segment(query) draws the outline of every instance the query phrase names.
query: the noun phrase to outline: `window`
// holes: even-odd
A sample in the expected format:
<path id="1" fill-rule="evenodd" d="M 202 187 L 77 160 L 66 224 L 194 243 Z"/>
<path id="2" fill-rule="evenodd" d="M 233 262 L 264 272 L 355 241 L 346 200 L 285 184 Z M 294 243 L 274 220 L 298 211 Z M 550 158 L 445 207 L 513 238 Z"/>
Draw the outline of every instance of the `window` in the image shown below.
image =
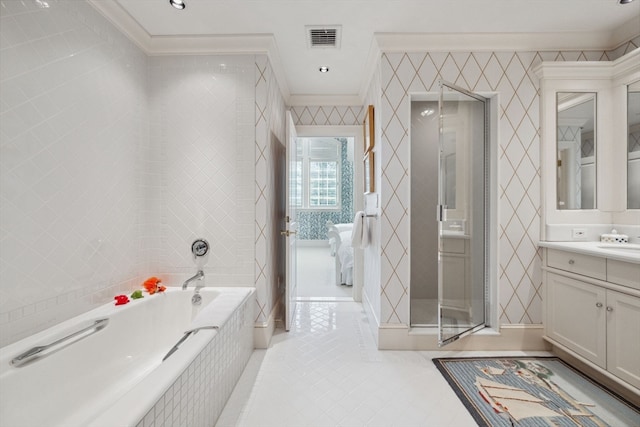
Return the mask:
<path id="1" fill-rule="evenodd" d="M 340 209 L 341 161 L 341 142 L 335 138 L 299 138 L 297 142 L 297 161 L 291 164 L 296 181 L 292 182 L 290 198 L 291 203 L 302 209 Z"/>

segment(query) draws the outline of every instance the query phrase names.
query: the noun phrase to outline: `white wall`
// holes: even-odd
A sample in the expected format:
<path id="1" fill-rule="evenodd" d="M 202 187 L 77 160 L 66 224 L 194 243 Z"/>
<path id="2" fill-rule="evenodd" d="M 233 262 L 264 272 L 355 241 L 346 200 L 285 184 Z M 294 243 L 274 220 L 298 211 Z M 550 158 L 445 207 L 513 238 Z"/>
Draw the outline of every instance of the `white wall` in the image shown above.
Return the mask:
<path id="1" fill-rule="evenodd" d="M 211 250 L 204 272 L 206 286 L 253 286 L 253 264 L 254 183 L 255 179 L 254 154 L 254 57 L 250 55 L 226 56 L 204 56 L 183 56 L 153 57 L 149 59 L 150 127 L 151 155 L 158 160 L 146 176 L 145 194 L 152 194 L 153 202 L 146 206 L 146 214 L 153 217 L 149 234 L 154 240 L 145 239 L 142 250 L 153 250 L 145 275 L 159 275 L 165 283 L 180 285 L 197 271 L 191 252 L 191 243 L 200 236 L 210 242 Z"/>
<path id="2" fill-rule="evenodd" d="M 105 302 L 117 294 L 135 285 L 139 279 L 140 209 L 144 198 L 137 183 L 142 177 L 142 142 L 146 137 L 146 57 L 92 8 L 83 2 L 60 0 L 44 2 L 2 1 L 0 12 L 0 346 Z"/>
<path id="3" fill-rule="evenodd" d="M 206 270 L 206 285 L 248 285 L 257 287 L 256 322 L 264 323 L 279 297 L 274 269 L 275 253 L 271 248 L 273 205 L 272 161 L 266 148 L 273 134 L 284 142 L 284 103 L 266 55 L 147 57 L 86 2 L 70 0 L 3 1 L 0 10 L 0 288 L 0 345 L 5 345 L 138 288 L 146 277 L 159 275 L 167 285 L 179 285 L 196 271 L 189 252 L 193 238 L 206 237 L 213 248 Z"/>

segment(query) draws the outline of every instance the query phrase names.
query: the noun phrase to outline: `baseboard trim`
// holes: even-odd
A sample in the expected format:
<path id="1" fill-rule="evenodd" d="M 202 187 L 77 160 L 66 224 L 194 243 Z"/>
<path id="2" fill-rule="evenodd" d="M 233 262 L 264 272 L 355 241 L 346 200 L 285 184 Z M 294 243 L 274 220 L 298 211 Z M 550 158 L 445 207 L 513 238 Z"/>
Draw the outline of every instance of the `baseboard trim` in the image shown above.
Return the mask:
<path id="1" fill-rule="evenodd" d="M 276 315 L 278 312 L 280 305 L 279 301 L 274 307 L 271 312 L 266 322 L 255 322 L 254 327 L 254 349 L 266 349 L 269 347 L 270 341 L 274 333 L 276 325 Z"/>
<path id="2" fill-rule="evenodd" d="M 438 347 L 437 328 L 415 331 L 404 325 L 383 325 L 378 328 L 378 349 L 383 350 L 424 350 L 449 351 L 453 350 L 478 351 L 549 351 L 552 347 L 543 339 L 544 329 L 542 325 L 504 325 L 497 331 L 479 332 L 465 337 L 441 348 Z"/>
<path id="3" fill-rule="evenodd" d="M 375 341 L 377 347 L 380 349 L 379 342 L 379 336 L 378 331 L 379 327 L 379 323 L 372 305 L 367 293 L 363 289 L 362 295 L 362 299 L 361 303 L 367 317 L 369 326 Z"/>

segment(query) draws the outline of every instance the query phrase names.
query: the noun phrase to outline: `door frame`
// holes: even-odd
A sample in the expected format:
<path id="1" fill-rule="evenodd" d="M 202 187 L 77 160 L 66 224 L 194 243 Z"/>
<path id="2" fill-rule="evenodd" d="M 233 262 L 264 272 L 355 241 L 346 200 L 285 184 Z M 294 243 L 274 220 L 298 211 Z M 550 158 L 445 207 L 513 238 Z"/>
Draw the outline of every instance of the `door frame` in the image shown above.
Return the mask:
<path id="1" fill-rule="evenodd" d="M 290 201 L 291 171 L 291 167 L 292 157 L 297 159 L 297 150 L 296 146 L 297 136 L 297 129 L 293 120 L 290 110 L 286 110 L 286 126 L 285 167 L 285 179 L 284 188 L 279 190 L 284 191 L 285 209 L 285 218 L 282 219 L 283 226 L 280 230 L 281 239 L 284 239 L 285 253 L 285 319 L 284 323 L 285 331 L 289 331 L 293 323 L 296 309 L 297 299 L 297 234 L 298 228 L 296 207 L 292 206 Z"/>
<path id="2" fill-rule="evenodd" d="M 353 188 L 354 212 L 362 211 L 364 208 L 364 194 L 359 190 L 363 187 L 359 184 L 363 179 L 363 163 L 358 160 L 364 157 L 363 142 L 364 137 L 362 125 L 340 125 L 336 126 L 330 125 L 304 125 L 300 126 L 296 126 L 297 137 L 352 137 L 355 139 L 354 144 L 354 184 Z M 354 261 L 353 282 L 352 295 L 355 302 L 362 302 L 362 296 L 364 272 L 364 259 L 363 250 L 358 248 L 354 248 Z"/>
<path id="3" fill-rule="evenodd" d="M 490 191 L 487 174 L 491 169 L 488 152 L 489 148 L 489 99 L 468 90 L 445 80 L 438 80 L 439 91 L 438 104 L 439 125 L 438 146 L 439 150 L 438 163 L 438 209 L 437 220 L 439 224 L 438 231 L 438 346 L 443 347 L 459 339 L 477 332 L 487 327 L 487 320 L 489 312 L 489 233 L 489 212 L 490 206 L 488 195 Z M 482 165 L 483 195 L 482 200 L 483 220 L 482 239 L 481 243 L 483 248 L 482 257 L 483 320 L 472 321 L 472 325 L 462 327 L 446 337 L 443 331 L 445 327 L 442 314 L 443 310 L 444 276 L 442 254 L 443 241 L 442 222 L 446 220 L 445 190 L 443 186 L 445 182 L 444 177 L 444 124 L 443 103 L 448 101 L 444 100 L 445 89 L 482 103 L 483 109 Z M 466 194 L 471 194 L 471 189 L 463 185 L 464 191 L 462 198 L 467 200 Z M 476 175 L 470 177 L 470 182 L 480 177 Z M 470 251 L 476 244 L 472 237 Z M 474 281 L 473 272 L 468 279 Z M 474 206 L 468 206 L 469 210 L 474 211 Z M 459 209 L 457 200 L 455 210 Z M 472 154 L 470 151 L 462 154 Z M 470 158 L 463 156 L 469 162 Z M 456 134 L 456 143 L 459 138 Z M 456 200 L 458 195 L 456 189 Z M 464 127 L 465 132 L 468 127 Z"/>
<path id="4" fill-rule="evenodd" d="M 489 229 L 487 234 L 488 254 L 490 261 L 488 265 L 487 313 L 485 317 L 486 327 L 476 334 L 488 333 L 493 334 L 500 333 L 500 310 L 498 289 L 499 285 L 500 256 L 499 249 L 499 197 L 500 191 L 498 178 L 500 165 L 499 161 L 500 101 L 500 92 L 477 91 L 476 94 L 488 99 L 488 148 L 489 169 L 487 177 L 489 211 L 487 216 Z M 437 101 L 439 97 L 439 91 L 432 90 L 427 92 L 409 92 L 407 98 L 408 105 L 407 112 L 407 123 L 411 124 L 411 101 Z M 416 330 L 436 330 L 432 327 L 415 326 L 411 324 L 411 286 L 409 286 L 409 297 L 407 301 L 408 309 L 408 328 Z M 409 124 L 409 144 L 411 144 L 411 128 Z M 408 183 L 411 187 L 411 179 Z"/>

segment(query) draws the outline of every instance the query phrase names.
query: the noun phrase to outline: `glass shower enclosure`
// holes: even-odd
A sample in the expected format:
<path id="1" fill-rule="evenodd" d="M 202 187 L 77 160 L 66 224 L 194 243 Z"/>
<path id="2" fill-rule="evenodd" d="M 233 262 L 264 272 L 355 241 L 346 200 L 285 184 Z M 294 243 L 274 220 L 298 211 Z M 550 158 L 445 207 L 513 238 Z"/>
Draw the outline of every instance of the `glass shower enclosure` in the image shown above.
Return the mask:
<path id="1" fill-rule="evenodd" d="M 411 96 L 411 164 L 410 321 L 412 327 L 437 327 L 439 346 L 445 345 L 484 327 L 487 312 L 488 278 L 487 268 L 488 154 L 488 99 L 446 82 L 440 82 L 440 93 Z"/>

